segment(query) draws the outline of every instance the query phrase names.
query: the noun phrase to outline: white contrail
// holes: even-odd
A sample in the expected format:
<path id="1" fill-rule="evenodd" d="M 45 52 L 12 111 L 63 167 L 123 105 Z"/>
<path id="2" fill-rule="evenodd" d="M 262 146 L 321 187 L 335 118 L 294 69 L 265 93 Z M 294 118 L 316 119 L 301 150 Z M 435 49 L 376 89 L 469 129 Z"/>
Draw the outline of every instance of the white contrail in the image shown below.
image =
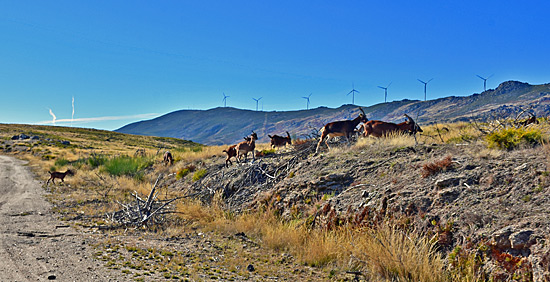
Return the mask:
<path id="1" fill-rule="evenodd" d="M 51 109 L 49 109 L 49 112 L 52 117 L 53 117 L 52 123 L 54 126 L 56 121 L 56 117 L 55 115 Z"/>
<path id="2" fill-rule="evenodd" d="M 149 113 L 147 114 L 130 115 L 126 116 L 113 116 L 97 117 L 87 118 L 67 119 L 62 119 L 56 120 L 57 123 L 61 123 L 74 121 L 76 123 L 86 123 L 102 121 L 119 120 L 129 119 L 150 118 L 159 114 L 155 113 Z M 49 120 L 45 121 L 41 121 L 35 123 L 39 124 L 52 124 L 52 120 Z"/>
<path id="3" fill-rule="evenodd" d="M 72 109 L 71 124 L 71 128 L 73 123 L 74 117 L 74 110 L 75 112 L 74 107 L 74 95 L 72 98 Z"/>

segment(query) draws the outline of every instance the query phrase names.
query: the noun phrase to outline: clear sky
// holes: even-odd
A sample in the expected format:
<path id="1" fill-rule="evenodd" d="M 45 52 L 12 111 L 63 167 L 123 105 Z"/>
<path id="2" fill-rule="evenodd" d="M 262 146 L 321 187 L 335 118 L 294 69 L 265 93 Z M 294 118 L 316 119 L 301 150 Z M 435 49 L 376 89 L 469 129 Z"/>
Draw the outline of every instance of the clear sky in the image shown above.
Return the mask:
<path id="1" fill-rule="evenodd" d="M 355 95 L 355 104 L 366 106 L 384 102 L 384 90 L 376 86 L 388 86 L 388 100 L 424 99 L 424 87 L 417 79 L 426 81 L 433 78 L 427 88 L 428 99 L 450 96 L 462 96 L 483 92 L 483 81 L 475 75 L 488 76 L 487 88 L 494 88 L 505 80 L 517 80 L 534 84 L 550 83 L 550 1 L 201 1 L 16 1 L 0 0 L 0 123 L 52 124 L 54 114 L 58 125 L 85 127 L 113 130 L 131 122 L 152 118 L 179 109 L 208 109 L 223 106 L 223 94 L 228 95 L 227 106 L 256 110 L 255 98 L 261 98 L 258 108 L 268 111 L 298 110 L 307 108 L 305 97 L 311 93 L 310 108 L 322 106 L 335 107 L 352 102 L 352 96 L 347 94 L 353 87 L 360 92 Z"/>

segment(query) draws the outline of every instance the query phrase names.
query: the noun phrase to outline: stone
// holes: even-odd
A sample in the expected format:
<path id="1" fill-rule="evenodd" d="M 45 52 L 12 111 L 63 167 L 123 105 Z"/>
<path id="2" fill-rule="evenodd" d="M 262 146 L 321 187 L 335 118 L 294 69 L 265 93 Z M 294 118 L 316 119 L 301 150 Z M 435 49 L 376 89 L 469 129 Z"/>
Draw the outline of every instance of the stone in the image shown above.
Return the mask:
<path id="1" fill-rule="evenodd" d="M 534 231 L 530 230 L 521 230 L 523 231 L 516 232 L 510 235 L 509 239 L 511 243 L 511 248 L 514 249 L 519 249 L 517 250 L 529 248 L 531 246 L 536 242 L 532 235 L 533 235 Z"/>
<path id="2" fill-rule="evenodd" d="M 455 177 L 449 177 L 441 179 L 440 179 L 435 182 L 435 185 L 439 188 L 443 188 L 451 186 L 455 186 L 459 185 L 460 181 L 460 179 Z"/>

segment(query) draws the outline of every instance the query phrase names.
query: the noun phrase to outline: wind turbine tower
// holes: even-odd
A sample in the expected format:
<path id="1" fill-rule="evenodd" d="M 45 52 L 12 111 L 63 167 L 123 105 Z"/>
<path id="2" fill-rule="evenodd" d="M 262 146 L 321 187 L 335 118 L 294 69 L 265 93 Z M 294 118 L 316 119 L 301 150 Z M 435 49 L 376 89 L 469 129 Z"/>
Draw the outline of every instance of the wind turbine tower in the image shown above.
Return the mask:
<path id="1" fill-rule="evenodd" d="M 379 88 L 384 89 L 385 93 L 384 99 L 384 103 L 388 102 L 387 101 L 387 91 L 388 87 L 393 83 L 391 81 L 386 87 L 378 86 Z"/>
<path id="2" fill-rule="evenodd" d="M 256 111 L 258 111 L 258 102 L 264 97 L 261 97 L 257 99 L 255 98 L 251 98 L 256 101 Z"/>
<path id="3" fill-rule="evenodd" d="M 310 96 L 313 94 L 311 93 L 306 97 L 301 97 L 307 100 L 306 109 L 307 111 L 309 108 L 310 100 Z"/>
<path id="4" fill-rule="evenodd" d="M 418 79 L 418 81 L 424 84 L 424 92 L 425 96 L 424 94 L 425 98 L 424 101 L 426 101 L 427 97 L 427 85 L 431 80 L 432 82 L 433 78 L 431 79 L 426 82 L 422 81 L 423 80 Z"/>
<path id="5" fill-rule="evenodd" d="M 353 83 L 352 85 L 352 90 L 346 95 L 348 95 L 352 94 L 352 105 L 354 105 L 354 97 L 355 93 L 360 93 L 359 91 L 355 90 L 354 85 Z"/>
<path id="6" fill-rule="evenodd" d="M 222 93 L 224 97 L 223 98 L 222 100 L 224 104 L 224 107 L 226 107 L 226 99 L 231 96 L 226 96 L 225 93 Z"/>
<path id="7" fill-rule="evenodd" d="M 492 75 L 488 76 L 490 77 L 485 78 L 479 75 L 475 75 L 484 81 L 484 91 L 486 91 L 486 81 L 494 75 Z"/>

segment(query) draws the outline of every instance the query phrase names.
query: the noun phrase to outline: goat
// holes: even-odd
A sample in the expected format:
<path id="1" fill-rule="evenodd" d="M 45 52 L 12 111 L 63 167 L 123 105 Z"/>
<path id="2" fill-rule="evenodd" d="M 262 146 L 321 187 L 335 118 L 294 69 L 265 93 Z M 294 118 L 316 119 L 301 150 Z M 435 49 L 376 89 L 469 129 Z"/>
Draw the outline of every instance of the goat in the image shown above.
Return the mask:
<path id="1" fill-rule="evenodd" d="M 228 163 L 232 165 L 231 158 L 234 157 L 236 158 L 237 154 L 237 153 L 236 149 L 237 145 L 232 145 L 227 148 L 228 149 L 221 151 L 224 152 L 228 155 L 227 156 L 225 162 L 225 166 L 227 167 L 229 166 Z M 247 141 L 247 142 L 251 140 L 251 137 L 247 137 L 249 136 L 243 138 Z"/>
<path id="2" fill-rule="evenodd" d="M 173 157 L 171 153 L 169 152 L 171 151 L 167 151 L 164 153 L 163 160 L 166 166 L 167 165 L 172 165 L 173 163 Z"/>
<path id="3" fill-rule="evenodd" d="M 271 138 L 271 147 L 273 148 L 277 147 L 286 146 L 287 144 L 291 145 L 291 138 L 289 133 L 287 130 L 287 137 L 280 136 L 276 135 L 270 136 L 272 135 L 268 135 L 269 138 Z"/>
<path id="4" fill-rule="evenodd" d="M 332 122 L 328 123 L 320 130 L 321 136 L 316 148 L 316 153 L 317 153 L 322 142 L 326 137 L 328 137 L 325 143 L 330 150 L 328 143 L 328 139 L 337 136 L 345 136 L 349 144 L 350 138 L 354 133 L 358 124 L 361 123 L 366 123 L 368 120 L 362 108 L 358 108 L 362 111 L 361 112 L 358 117 L 352 120 L 348 120 Z"/>
<path id="5" fill-rule="evenodd" d="M 391 133 L 396 132 L 407 132 L 413 134 L 417 132 L 423 132 L 423 130 L 416 124 L 412 118 L 405 114 L 404 115 L 407 119 L 407 121 L 398 124 L 376 120 L 372 120 L 365 123 L 362 126 L 364 130 L 364 137 L 370 136 L 379 137 L 386 136 Z"/>
<path id="6" fill-rule="evenodd" d="M 255 162 L 255 142 L 258 138 L 256 133 L 252 132 L 250 136 L 250 140 L 244 141 L 237 144 L 236 149 L 236 158 L 238 163 L 242 155 L 244 155 L 246 161 L 248 153 L 248 152 L 252 152 L 253 159 Z"/>
<path id="7" fill-rule="evenodd" d="M 48 186 L 50 179 L 55 186 L 55 178 L 59 178 L 64 184 L 64 179 L 66 175 L 74 175 L 74 172 L 69 169 L 70 170 L 68 170 L 64 172 L 52 172 L 48 171 L 49 175 L 50 173 L 50 177 L 48 180 L 46 186 L 47 184 Z"/>

